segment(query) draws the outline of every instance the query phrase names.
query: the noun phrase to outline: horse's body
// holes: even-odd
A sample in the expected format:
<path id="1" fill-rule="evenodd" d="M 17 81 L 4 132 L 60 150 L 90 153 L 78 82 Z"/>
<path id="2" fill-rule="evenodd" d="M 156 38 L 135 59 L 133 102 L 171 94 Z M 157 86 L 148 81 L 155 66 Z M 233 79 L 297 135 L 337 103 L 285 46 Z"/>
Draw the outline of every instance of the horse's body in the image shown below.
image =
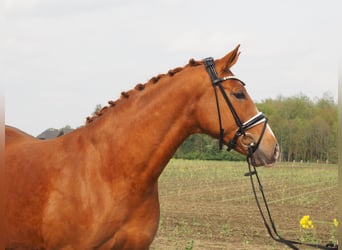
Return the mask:
<path id="1" fill-rule="evenodd" d="M 190 134 L 205 133 L 217 138 L 219 134 L 215 99 L 209 76 L 200 62 L 191 61 L 186 67 L 169 71 L 168 75 L 164 75 L 153 78 L 145 85 L 140 84 L 133 90 L 123 94 L 121 99 L 100 112 L 84 126 L 56 139 L 41 141 L 11 127 L 6 127 L 5 160 L 4 176 L 6 181 L 5 242 L 8 249 L 148 249 L 158 228 L 159 217 L 158 178 L 175 151 Z M 257 110 L 241 83 L 232 79 L 224 85 L 241 119 L 245 121 L 256 114 Z M 267 128 L 262 141 L 255 154 L 257 163 L 261 165 L 273 163 L 277 156 L 277 142 L 271 130 Z M 225 128 L 224 143 L 228 142 L 234 134 L 236 126 L 228 109 L 220 97 L 222 117 L 222 123 Z M 236 61 L 239 54 L 237 48 L 217 62 L 218 75 L 231 75 L 229 69 Z M 257 125 L 249 131 L 257 139 L 262 126 Z M 244 100 L 232 96 L 237 92 L 245 94 Z M 246 149 L 239 143 L 236 150 L 246 154 Z"/>

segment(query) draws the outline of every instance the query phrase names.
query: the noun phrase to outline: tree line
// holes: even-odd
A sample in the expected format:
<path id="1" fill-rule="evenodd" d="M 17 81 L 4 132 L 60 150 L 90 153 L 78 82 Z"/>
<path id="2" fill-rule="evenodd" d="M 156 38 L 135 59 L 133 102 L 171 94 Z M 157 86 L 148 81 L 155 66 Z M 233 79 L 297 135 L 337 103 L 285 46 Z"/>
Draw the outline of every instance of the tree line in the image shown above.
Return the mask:
<path id="1" fill-rule="evenodd" d="M 338 107 L 333 98 L 330 94 L 325 93 L 322 98 L 317 98 L 313 100 L 302 94 L 291 97 L 286 97 L 280 96 L 274 99 L 266 99 L 256 104 L 259 110 L 263 112 L 268 117 L 270 125 L 278 140 L 280 147 L 280 161 L 328 162 L 332 163 L 336 163 L 338 158 L 337 145 L 338 117 Z M 176 158 L 218 160 L 244 160 L 245 157 L 235 152 L 227 152 L 224 150 L 218 151 L 218 141 L 205 135 L 193 135 L 186 140 L 177 151 L 175 155 Z"/>

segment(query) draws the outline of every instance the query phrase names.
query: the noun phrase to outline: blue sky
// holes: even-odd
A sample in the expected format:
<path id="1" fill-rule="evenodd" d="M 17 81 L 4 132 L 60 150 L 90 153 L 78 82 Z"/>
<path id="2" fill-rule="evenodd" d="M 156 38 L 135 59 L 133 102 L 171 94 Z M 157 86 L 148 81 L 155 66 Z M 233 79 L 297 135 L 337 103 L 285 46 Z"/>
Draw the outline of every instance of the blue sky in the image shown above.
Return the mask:
<path id="1" fill-rule="evenodd" d="M 5 83 L 5 123 L 17 127 L 35 136 L 47 128 L 52 127 L 58 128 L 68 125 L 75 127 L 83 125 L 86 117 L 90 115 L 97 104 L 106 104 L 108 100 L 117 99 L 122 91 L 131 89 L 136 83 L 143 82 L 160 73 L 166 73 L 169 69 L 185 65 L 190 58 L 201 59 L 210 56 L 220 58 L 239 44 L 242 53 L 238 62 L 233 68 L 233 72 L 246 82 L 249 94 L 257 101 L 267 98 L 275 98 L 280 95 L 289 96 L 304 94 L 311 98 L 322 97 L 325 92 L 330 93 L 337 102 L 338 60 L 342 33 L 340 29 L 342 22 L 341 14 L 342 2 L 338 0 L 325 1 L 309 0 L 295 1 L 263 0 L 259 1 L 149 0 L 144 1 L 130 0 L 123 1 L 113 0 L 5 0 L 5 23 L 3 49 L 5 57 L 5 69 L 3 78 Z"/>

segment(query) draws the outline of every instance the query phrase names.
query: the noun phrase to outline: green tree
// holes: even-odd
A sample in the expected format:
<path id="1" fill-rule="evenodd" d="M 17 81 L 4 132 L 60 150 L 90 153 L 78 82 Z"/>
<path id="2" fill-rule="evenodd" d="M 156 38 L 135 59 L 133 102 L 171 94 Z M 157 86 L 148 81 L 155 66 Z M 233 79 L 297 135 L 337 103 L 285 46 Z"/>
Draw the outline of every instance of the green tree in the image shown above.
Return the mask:
<path id="1" fill-rule="evenodd" d="M 337 113 L 338 109 L 332 97 L 329 93 L 325 93 L 322 98 L 312 100 L 303 94 L 287 98 L 280 96 L 274 99 L 267 99 L 257 103 L 258 109 L 265 113 L 269 119 L 269 123 L 277 138 L 280 145 L 281 152 L 280 157 L 280 161 L 307 161 L 314 162 L 318 161 L 323 162 L 327 161 L 337 163 L 337 136 L 338 126 Z M 205 135 L 194 135 L 189 137 L 177 151 L 175 155 L 176 158 L 197 159 L 226 160 L 244 160 L 245 157 L 233 151 L 228 153 L 224 150 L 218 151 L 218 141 Z"/>

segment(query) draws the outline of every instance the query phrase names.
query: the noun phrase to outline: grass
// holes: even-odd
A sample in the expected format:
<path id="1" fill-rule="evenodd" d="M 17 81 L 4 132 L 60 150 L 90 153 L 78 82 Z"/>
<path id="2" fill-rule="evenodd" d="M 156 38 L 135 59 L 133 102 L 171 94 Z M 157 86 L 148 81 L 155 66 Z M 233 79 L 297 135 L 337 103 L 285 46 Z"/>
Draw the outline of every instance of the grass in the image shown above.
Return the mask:
<path id="1" fill-rule="evenodd" d="M 172 159 L 159 179 L 159 187 L 161 210 L 161 218 L 158 233 L 150 249 L 190 249 L 218 249 L 248 249 L 286 249 L 269 238 L 258 213 L 250 185 L 249 177 L 244 177 L 244 173 L 248 171 L 246 162 L 200 161 L 176 160 Z M 302 216 L 308 214 L 316 221 L 331 222 L 337 215 L 338 211 L 337 202 L 337 165 L 297 163 L 279 163 L 272 168 L 258 168 L 258 172 L 264 187 L 273 217 L 276 222 L 279 233 L 286 238 L 299 240 L 301 236 L 299 221 Z M 331 230 L 329 223 L 320 223 L 315 229 L 315 241 L 322 244 L 328 243 Z"/>

